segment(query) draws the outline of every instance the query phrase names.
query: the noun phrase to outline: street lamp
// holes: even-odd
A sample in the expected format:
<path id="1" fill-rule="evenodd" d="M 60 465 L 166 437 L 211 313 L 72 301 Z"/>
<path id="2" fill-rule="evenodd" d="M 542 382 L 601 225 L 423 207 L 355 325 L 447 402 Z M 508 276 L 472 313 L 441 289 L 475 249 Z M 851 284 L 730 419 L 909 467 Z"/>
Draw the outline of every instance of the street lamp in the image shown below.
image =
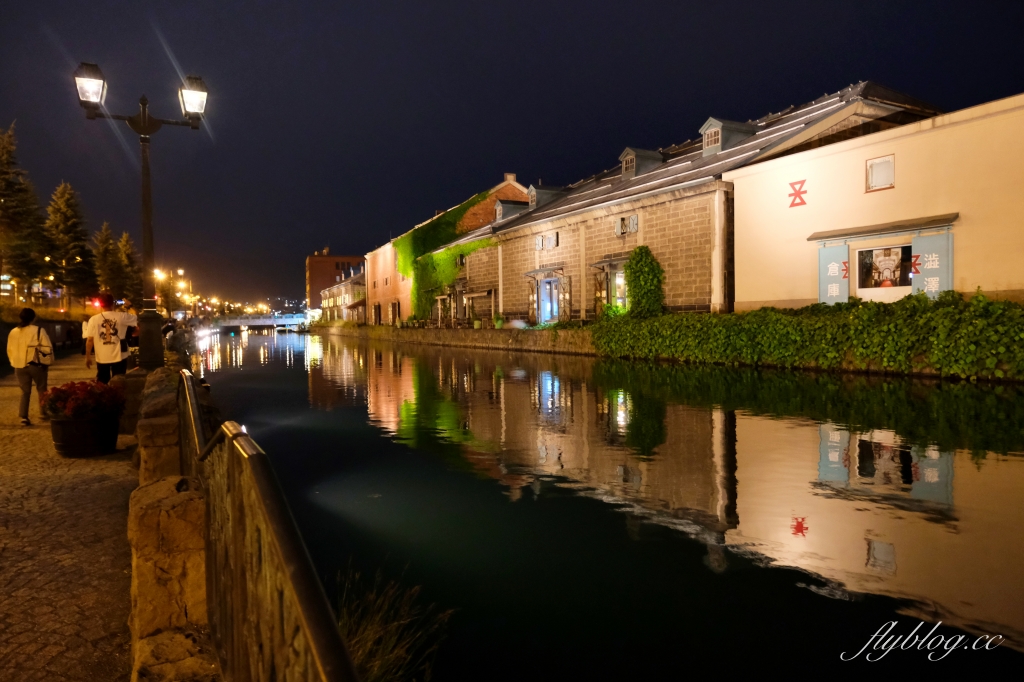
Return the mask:
<path id="1" fill-rule="evenodd" d="M 148 99 L 144 95 L 139 99 L 140 112 L 133 116 L 110 114 L 103 106 L 107 91 L 106 81 L 98 65 L 82 62 L 74 74 L 80 104 L 85 110 L 87 119 L 103 118 L 123 121 L 140 137 L 142 189 L 141 193 L 143 246 L 143 269 L 146 274 L 143 284 L 143 311 L 139 316 L 139 365 L 145 369 L 154 369 L 164 365 L 163 347 L 161 336 L 162 317 L 156 310 L 156 279 L 163 279 L 163 273 L 154 269 L 154 246 L 152 222 L 152 200 L 149 155 L 149 138 L 165 125 L 186 126 L 197 130 L 206 110 L 207 90 L 204 82 L 197 76 L 187 76 L 178 93 L 184 120 L 159 119 L 148 114 Z"/>

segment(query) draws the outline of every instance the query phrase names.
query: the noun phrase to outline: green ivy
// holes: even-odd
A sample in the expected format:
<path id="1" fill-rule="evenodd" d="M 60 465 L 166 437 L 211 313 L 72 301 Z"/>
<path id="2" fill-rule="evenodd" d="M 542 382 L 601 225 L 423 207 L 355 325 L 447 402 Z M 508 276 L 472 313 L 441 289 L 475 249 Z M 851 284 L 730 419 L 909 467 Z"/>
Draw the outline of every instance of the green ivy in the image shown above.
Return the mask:
<path id="1" fill-rule="evenodd" d="M 889 304 L 852 300 L 848 303 L 829 306 L 818 304 L 795 310 L 767 308 L 745 313 L 723 314 L 698 313 L 666 314 L 640 320 L 632 316 L 605 316 L 593 326 L 593 343 L 599 354 L 615 357 L 675 359 L 688 362 L 830 369 L 871 370 L 898 373 L 928 372 L 965 378 L 1024 378 L 1024 307 L 1017 303 L 990 300 L 979 292 L 967 302 L 957 292 L 945 292 L 934 302 L 921 293 Z"/>
<path id="2" fill-rule="evenodd" d="M 430 317 L 434 299 L 442 287 L 449 286 L 455 283 L 461 269 L 458 263 L 461 256 L 467 256 L 475 251 L 494 245 L 492 237 L 450 247 L 437 252 L 421 256 L 414 261 L 412 291 L 413 316 L 420 319 Z"/>
<path id="3" fill-rule="evenodd" d="M 663 313 L 664 294 L 663 287 L 664 270 L 647 246 L 641 244 L 632 251 L 624 266 L 624 272 L 628 302 L 628 311 L 630 316 L 636 318 L 649 318 Z"/>
<path id="4" fill-rule="evenodd" d="M 393 240 L 392 244 L 397 253 L 397 268 L 399 273 L 407 277 L 413 276 L 414 264 L 417 258 L 453 241 L 457 236 L 458 224 L 469 209 L 482 201 L 488 196 L 488 192 L 483 192 Z"/>

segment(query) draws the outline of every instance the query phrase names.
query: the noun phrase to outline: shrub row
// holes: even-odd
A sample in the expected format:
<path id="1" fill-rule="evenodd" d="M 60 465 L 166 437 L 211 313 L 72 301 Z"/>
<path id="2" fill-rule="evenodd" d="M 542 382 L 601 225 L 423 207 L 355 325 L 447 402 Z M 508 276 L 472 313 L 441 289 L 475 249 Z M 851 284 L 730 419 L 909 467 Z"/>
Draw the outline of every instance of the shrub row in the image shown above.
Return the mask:
<path id="1" fill-rule="evenodd" d="M 1024 307 L 1016 303 L 990 300 L 979 293 L 966 302 L 957 292 L 945 292 L 934 302 L 921 293 L 890 304 L 854 300 L 832 306 L 818 304 L 795 310 L 767 308 L 745 313 L 721 314 L 694 313 L 662 315 L 644 319 L 630 314 L 604 317 L 593 326 L 593 343 L 599 354 L 616 357 L 676 359 L 689 362 L 831 369 L 873 370 L 900 373 L 920 372 L 959 377 L 1024 378 Z"/>

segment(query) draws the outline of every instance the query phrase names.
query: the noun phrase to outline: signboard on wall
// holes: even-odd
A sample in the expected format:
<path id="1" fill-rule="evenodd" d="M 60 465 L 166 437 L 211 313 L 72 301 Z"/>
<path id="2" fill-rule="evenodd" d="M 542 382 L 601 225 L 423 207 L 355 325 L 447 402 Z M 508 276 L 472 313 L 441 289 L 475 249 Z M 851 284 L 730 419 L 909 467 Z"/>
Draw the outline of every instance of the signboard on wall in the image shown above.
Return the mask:
<path id="1" fill-rule="evenodd" d="M 953 288 L 952 275 L 952 233 L 948 232 L 941 234 L 913 237 L 912 244 L 913 274 L 912 279 L 913 293 L 925 292 L 930 298 L 935 298 L 942 292 Z"/>
<path id="2" fill-rule="evenodd" d="M 846 244 L 836 246 L 819 248 L 818 254 L 819 268 L 818 276 L 819 284 L 819 302 L 831 304 L 849 301 L 849 248 Z"/>

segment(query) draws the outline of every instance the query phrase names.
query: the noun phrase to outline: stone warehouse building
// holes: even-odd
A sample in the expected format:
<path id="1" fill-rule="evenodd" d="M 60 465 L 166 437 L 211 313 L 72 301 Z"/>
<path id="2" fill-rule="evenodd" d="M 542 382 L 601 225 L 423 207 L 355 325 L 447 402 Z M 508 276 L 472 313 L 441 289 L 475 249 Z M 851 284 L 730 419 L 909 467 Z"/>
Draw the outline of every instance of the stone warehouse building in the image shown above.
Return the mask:
<path id="1" fill-rule="evenodd" d="M 466 235 L 492 222 L 498 201 L 526 204 L 528 190 L 517 182 L 515 174 L 506 173 L 502 182 L 486 191 L 482 198 L 475 197 L 445 211 L 440 211 L 432 218 L 416 226 L 409 232 L 366 254 L 366 277 L 367 323 L 376 325 L 383 324 L 390 325 L 409 318 L 413 313 L 413 284 L 411 273 L 404 274 L 399 271 L 399 256 L 395 244 L 415 231 L 426 233 L 447 214 L 453 214 L 472 202 L 458 220 L 455 229 L 455 236 L 460 240 Z"/>
<path id="2" fill-rule="evenodd" d="M 749 310 L 765 306 L 798 307 L 818 302 L 839 303 L 854 297 L 888 303 L 921 291 L 934 298 L 947 289 L 970 295 L 980 288 L 990 298 L 1024 301 L 1024 237 L 1021 233 L 1024 213 L 1024 95 L 1018 95 L 877 133 L 725 173 L 736 192 L 736 309 Z"/>
<path id="3" fill-rule="evenodd" d="M 733 184 L 722 180 L 723 173 L 767 159 L 823 146 L 929 118 L 941 113 L 932 106 L 871 82 L 862 82 L 803 105 L 743 123 L 712 117 L 705 122 L 697 139 L 652 151 L 627 147 L 619 157 L 619 165 L 566 187 L 530 186 L 526 206 L 494 204 L 494 221 L 479 228 L 473 238 L 496 237 L 497 245 L 467 255 L 465 270 L 469 279 L 485 280 L 487 270 L 497 292 L 497 309 L 506 319 L 524 319 L 534 323 L 594 317 L 606 303 L 627 304 L 628 298 L 622 268 L 630 252 L 639 245 L 648 245 L 665 270 L 665 303 L 671 311 L 732 311 L 735 294 Z"/>

